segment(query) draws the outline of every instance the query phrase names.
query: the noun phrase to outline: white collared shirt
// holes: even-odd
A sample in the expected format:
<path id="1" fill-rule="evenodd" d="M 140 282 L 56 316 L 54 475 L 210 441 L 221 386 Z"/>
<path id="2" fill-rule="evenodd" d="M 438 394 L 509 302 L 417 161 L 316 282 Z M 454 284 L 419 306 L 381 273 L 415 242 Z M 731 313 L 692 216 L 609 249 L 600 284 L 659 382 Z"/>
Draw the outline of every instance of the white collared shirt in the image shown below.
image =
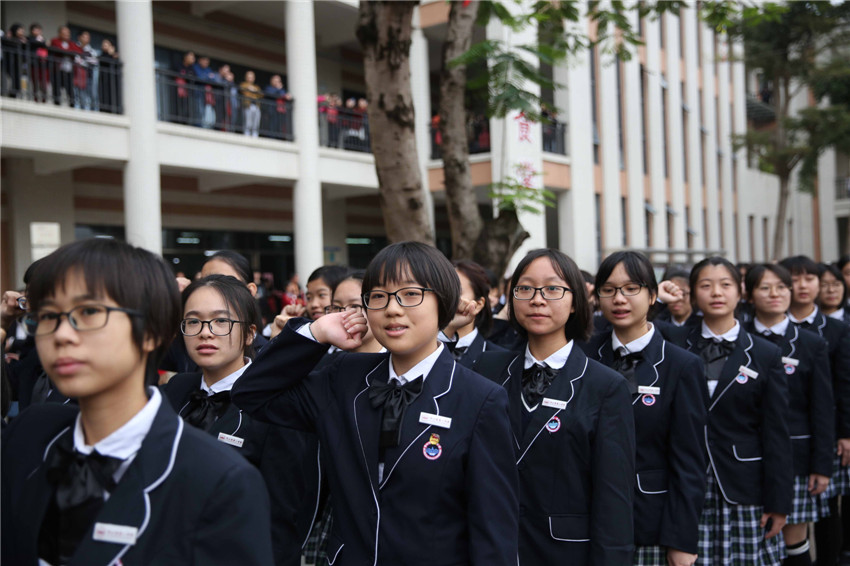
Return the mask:
<path id="1" fill-rule="evenodd" d="M 754 325 L 755 329 L 759 334 L 764 335 L 769 333 L 781 336 L 784 336 L 790 323 L 790 320 L 787 315 L 782 321 L 770 327 L 768 327 L 761 322 L 757 317 L 754 320 Z"/>
<path id="2" fill-rule="evenodd" d="M 149 387 L 150 397 L 144 407 L 126 423 L 106 437 L 92 446 L 85 444 L 85 437 L 81 422 L 81 417 L 78 413 L 74 428 L 74 449 L 78 452 L 86 455 L 91 454 L 95 449 L 101 455 L 118 459 L 123 461 L 113 475 L 113 479 L 118 482 L 132 463 L 150 429 L 162 402 L 161 395 L 157 388 Z M 108 492 L 104 491 L 104 500 L 107 500 L 109 496 Z"/>
<path id="3" fill-rule="evenodd" d="M 612 348 L 614 352 L 624 354 L 641 352 L 642 350 L 646 348 L 653 338 L 655 331 L 654 325 L 649 322 L 649 331 L 639 338 L 627 344 L 623 344 L 616 335 L 616 331 L 612 331 Z"/>
<path id="4" fill-rule="evenodd" d="M 445 347 L 442 343 L 438 341 L 436 350 L 418 363 L 413 367 L 402 375 L 398 375 L 395 370 L 393 362 L 393 355 L 390 353 L 389 376 L 390 380 L 396 380 L 403 385 L 421 376 L 425 380 Z"/>
<path id="5" fill-rule="evenodd" d="M 845 313 L 845 309 L 842 307 L 826 316 L 830 318 L 837 319 L 835 320 L 843 321 Z"/>
<path id="6" fill-rule="evenodd" d="M 819 309 L 817 305 L 814 305 L 813 311 L 807 316 L 802 319 L 798 319 L 793 316 L 790 312 L 787 314 L 791 321 L 797 324 L 801 324 L 805 322 L 809 324 L 814 324 L 816 318 L 819 312 Z"/>
<path id="7" fill-rule="evenodd" d="M 537 360 L 531 353 L 527 344 L 526 348 L 524 364 L 524 369 L 529 369 L 535 364 L 547 366 L 553 369 L 559 369 L 563 368 L 572 350 L 573 342 L 571 339 L 566 345 L 548 357 L 543 361 Z M 532 407 L 527 404 L 523 395 L 521 395 L 521 399 L 524 406 L 527 411 L 531 412 L 537 409 L 539 403 Z"/>
<path id="8" fill-rule="evenodd" d="M 439 332 L 438 337 L 441 342 L 448 343 L 455 343 L 455 347 L 469 347 L 478 335 L 478 329 L 473 327 L 473 330 L 464 336 L 456 339 L 448 337 L 441 331 Z"/>
<path id="9" fill-rule="evenodd" d="M 201 380 L 200 389 L 210 395 L 226 391 L 230 391 L 236 382 L 252 363 L 252 362 L 248 357 L 244 358 L 245 365 L 231 374 L 218 381 L 211 386 L 208 386 L 203 378 Z"/>
<path id="10" fill-rule="evenodd" d="M 740 324 L 738 320 L 735 320 L 735 324 L 732 329 L 721 335 L 717 335 L 713 333 L 704 321 L 702 323 L 702 332 L 701 334 L 703 338 L 712 339 L 716 340 L 721 339 L 731 342 L 736 342 L 740 331 Z M 707 384 L 710 396 L 713 395 L 718 383 L 718 380 L 708 379 Z"/>

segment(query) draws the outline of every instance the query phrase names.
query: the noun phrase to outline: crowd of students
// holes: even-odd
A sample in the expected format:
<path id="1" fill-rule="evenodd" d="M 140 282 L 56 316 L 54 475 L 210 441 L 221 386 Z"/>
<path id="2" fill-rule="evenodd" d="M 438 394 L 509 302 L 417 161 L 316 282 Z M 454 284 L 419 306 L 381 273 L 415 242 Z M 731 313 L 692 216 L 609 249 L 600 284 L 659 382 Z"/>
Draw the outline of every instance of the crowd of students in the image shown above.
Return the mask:
<path id="1" fill-rule="evenodd" d="M 620 565 L 811 565 L 808 526 L 814 523 L 818 566 L 847 564 L 850 551 L 850 326 L 847 315 L 850 257 L 828 266 L 799 255 L 775 264 L 737 266 L 715 256 L 657 282 L 650 260 L 635 251 L 610 254 L 590 278 L 558 249 L 532 250 L 521 260 L 506 286 L 473 261 L 450 261 L 432 246 L 410 242 L 392 244 L 377 254 L 364 272 L 326 265 L 309 276 L 303 300 L 292 300 L 264 327 L 248 259 L 226 250 L 209 257 L 196 281 L 176 280 L 161 257 L 114 240 L 92 238 L 67 245 L 29 267 L 24 293 L 4 293 L 4 426 L 2 448 L 2 560 L 9 564 L 301 564 L 321 564 Z M 10 399 L 19 404 L 17 416 L 6 416 Z"/>

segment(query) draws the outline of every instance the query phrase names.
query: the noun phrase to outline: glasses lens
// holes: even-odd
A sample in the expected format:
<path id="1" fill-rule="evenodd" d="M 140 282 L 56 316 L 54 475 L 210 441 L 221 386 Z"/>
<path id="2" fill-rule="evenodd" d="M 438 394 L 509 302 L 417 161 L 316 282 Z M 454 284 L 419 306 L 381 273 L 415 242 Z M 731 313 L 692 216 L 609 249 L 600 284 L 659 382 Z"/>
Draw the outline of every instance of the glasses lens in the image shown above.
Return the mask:
<path id="1" fill-rule="evenodd" d="M 612 287 L 609 287 L 601 287 L 598 291 L 598 295 L 603 298 L 607 298 L 611 297 L 616 293 L 616 289 Z"/>
<path id="2" fill-rule="evenodd" d="M 21 318 L 25 330 L 28 335 L 35 336 L 39 334 L 39 319 L 35 313 L 28 313 Z"/>
<path id="3" fill-rule="evenodd" d="M 635 284 L 627 285 L 622 288 L 622 291 L 625 296 L 634 296 L 640 293 L 642 286 Z"/>
<path id="4" fill-rule="evenodd" d="M 342 310 L 349 311 L 362 312 L 363 308 L 363 306 L 359 304 L 352 304 L 347 306 Z"/>
<path id="5" fill-rule="evenodd" d="M 402 306 L 408 307 L 412 307 L 420 305 L 423 302 L 424 294 L 423 290 L 416 288 L 403 288 L 398 291 L 396 296 L 397 296 Z"/>
<path id="6" fill-rule="evenodd" d="M 209 322 L 212 333 L 219 336 L 224 336 L 229 334 L 232 329 L 233 323 L 230 319 L 222 318 L 217 318 Z"/>
<path id="7" fill-rule="evenodd" d="M 563 298 L 565 291 L 564 287 L 554 286 L 549 286 L 541 288 L 541 293 L 544 299 L 549 300 L 555 300 Z"/>
<path id="8" fill-rule="evenodd" d="M 26 297 L 25 296 L 21 296 L 16 299 L 17 305 L 19 309 L 23 310 L 27 310 L 28 306 L 28 302 Z"/>
<path id="9" fill-rule="evenodd" d="M 189 319 L 184 319 L 181 323 L 181 331 L 184 335 L 189 336 L 194 336 L 200 333 L 202 327 L 201 320 L 194 318 Z"/>
<path id="10" fill-rule="evenodd" d="M 108 317 L 108 312 L 107 308 L 101 305 L 82 305 L 71 310 L 68 315 L 69 320 L 74 328 L 78 330 L 93 330 L 101 328 L 106 325 Z"/>
<path id="11" fill-rule="evenodd" d="M 389 297 L 388 293 L 381 291 L 373 291 L 364 295 L 364 301 L 368 309 L 380 309 L 385 308 L 388 304 Z"/>
<path id="12" fill-rule="evenodd" d="M 531 299 L 535 292 L 534 288 L 527 286 L 516 286 L 514 289 L 514 298 L 521 300 L 527 300 Z"/>

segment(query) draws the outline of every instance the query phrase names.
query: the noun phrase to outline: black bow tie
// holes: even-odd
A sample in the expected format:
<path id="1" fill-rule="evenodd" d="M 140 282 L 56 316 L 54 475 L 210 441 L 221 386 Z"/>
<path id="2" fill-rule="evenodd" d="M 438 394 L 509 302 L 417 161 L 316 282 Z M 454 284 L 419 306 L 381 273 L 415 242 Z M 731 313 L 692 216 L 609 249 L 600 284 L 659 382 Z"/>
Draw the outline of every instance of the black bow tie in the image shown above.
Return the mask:
<path id="1" fill-rule="evenodd" d="M 522 379 L 522 394 L 527 404 L 532 407 L 536 406 L 540 401 L 544 394 L 560 371 L 559 369 L 554 369 L 546 365 L 541 365 L 536 363 L 528 368 L 523 370 Z"/>
<path id="2" fill-rule="evenodd" d="M 800 322 L 795 322 L 796 325 L 800 328 L 806 330 L 811 330 L 814 328 L 814 324 L 808 321 L 808 320 L 804 320 Z"/>
<path id="3" fill-rule="evenodd" d="M 697 348 L 700 352 L 700 356 L 707 364 L 729 356 L 734 350 L 736 346 L 736 342 L 732 342 L 724 339 L 719 339 L 700 337 L 697 343 Z"/>
<path id="4" fill-rule="evenodd" d="M 47 463 L 46 475 L 48 482 L 56 486 L 53 504 L 44 521 L 39 542 L 39 555 L 53 563 L 65 563 L 71 558 L 104 504 L 104 490 L 111 492 L 117 487 L 113 476 L 122 463 L 120 459 L 104 456 L 95 451 L 87 456 L 73 449 L 73 434 L 66 434 L 56 443 L 56 447 Z"/>
<path id="5" fill-rule="evenodd" d="M 463 357 L 467 350 L 469 346 L 457 346 L 450 350 L 455 361 L 459 361 Z"/>
<path id="6" fill-rule="evenodd" d="M 617 371 L 627 380 L 631 394 L 637 393 L 637 383 L 635 379 L 635 372 L 638 362 L 643 361 L 643 351 L 637 352 L 622 353 L 622 351 L 617 351 L 611 368 Z"/>
<path id="7" fill-rule="evenodd" d="M 784 336 L 780 334 L 776 334 L 768 330 L 764 332 L 762 336 L 767 340 L 777 345 L 781 345 L 784 340 Z"/>
<path id="8" fill-rule="evenodd" d="M 393 378 L 388 384 L 376 381 L 371 384 L 368 393 L 372 408 L 383 407 L 383 412 L 379 447 L 384 448 L 398 446 L 400 442 L 402 421 L 406 408 L 419 396 L 422 391 L 424 379 L 419 377 L 403 385 Z"/>
<path id="9" fill-rule="evenodd" d="M 209 396 L 203 389 L 196 389 L 190 394 L 190 399 L 185 408 L 182 416 L 186 422 L 194 426 L 203 430 L 208 431 L 215 422 L 217 418 L 221 417 L 229 407 L 231 400 L 230 391 L 223 391 Z"/>

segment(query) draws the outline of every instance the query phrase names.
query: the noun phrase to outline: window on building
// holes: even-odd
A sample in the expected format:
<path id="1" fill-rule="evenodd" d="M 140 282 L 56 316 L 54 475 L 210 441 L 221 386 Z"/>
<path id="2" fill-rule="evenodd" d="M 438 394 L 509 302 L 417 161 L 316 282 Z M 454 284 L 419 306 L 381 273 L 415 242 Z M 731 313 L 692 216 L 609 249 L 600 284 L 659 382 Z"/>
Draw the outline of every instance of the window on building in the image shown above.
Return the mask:
<path id="1" fill-rule="evenodd" d="M 627 198 L 625 197 L 621 197 L 621 219 L 622 233 L 621 244 L 624 248 L 628 246 L 628 241 L 629 223 L 628 219 Z"/>
<path id="2" fill-rule="evenodd" d="M 666 79 L 662 73 L 661 77 L 662 97 L 662 110 L 661 114 L 662 126 L 662 147 L 664 167 L 664 173 L 665 179 L 669 177 L 668 139 L 668 122 L 667 118 L 668 96 L 668 92 Z"/>
<path id="3" fill-rule="evenodd" d="M 648 174 L 648 159 L 647 132 L 647 107 L 646 103 L 647 95 L 646 89 L 645 70 L 643 65 L 640 65 L 640 102 L 642 118 L 641 123 L 642 151 L 643 159 L 643 170 L 644 174 Z"/>
<path id="4" fill-rule="evenodd" d="M 624 65 L 618 56 L 616 62 L 616 77 L 617 99 L 617 115 L 618 137 L 619 161 L 620 170 L 624 170 L 625 166 L 624 153 L 624 130 L 623 107 L 624 100 L 622 94 L 622 74 L 624 71 Z"/>
<path id="5" fill-rule="evenodd" d="M 741 239 L 739 236 L 739 229 L 738 214 L 736 211 L 733 215 L 733 227 L 735 246 L 735 253 L 737 258 L 741 258 Z"/>
<path id="6" fill-rule="evenodd" d="M 688 175 L 688 124 L 690 109 L 686 102 L 685 84 L 681 83 L 682 107 L 682 151 L 683 165 L 682 169 L 683 173 L 683 180 L 687 183 Z"/>
<path id="7" fill-rule="evenodd" d="M 594 164 L 599 164 L 600 145 L 599 137 L 598 122 L 597 83 L 597 56 L 596 45 L 589 49 L 591 92 L 592 116 L 593 138 L 593 150 Z"/>
<path id="8" fill-rule="evenodd" d="M 756 261 L 755 230 L 756 232 L 755 221 L 755 215 L 749 215 L 748 220 L 748 228 L 749 252 L 751 261 Z"/>
<path id="9" fill-rule="evenodd" d="M 646 238 L 647 246 L 651 248 L 655 245 L 653 234 L 654 218 L 655 210 L 649 202 L 645 200 L 645 220 Z"/>
<path id="10" fill-rule="evenodd" d="M 596 223 L 596 245 L 597 257 L 602 257 L 603 241 L 601 216 L 602 212 L 601 197 L 598 193 L 594 195 Z"/>
<path id="11" fill-rule="evenodd" d="M 762 217 L 762 223 L 764 258 L 766 259 L 770 257 L 769 246 L 769 221 L 768 217 Z M 776 251 L 779 252 L 779 250 Z"/>

